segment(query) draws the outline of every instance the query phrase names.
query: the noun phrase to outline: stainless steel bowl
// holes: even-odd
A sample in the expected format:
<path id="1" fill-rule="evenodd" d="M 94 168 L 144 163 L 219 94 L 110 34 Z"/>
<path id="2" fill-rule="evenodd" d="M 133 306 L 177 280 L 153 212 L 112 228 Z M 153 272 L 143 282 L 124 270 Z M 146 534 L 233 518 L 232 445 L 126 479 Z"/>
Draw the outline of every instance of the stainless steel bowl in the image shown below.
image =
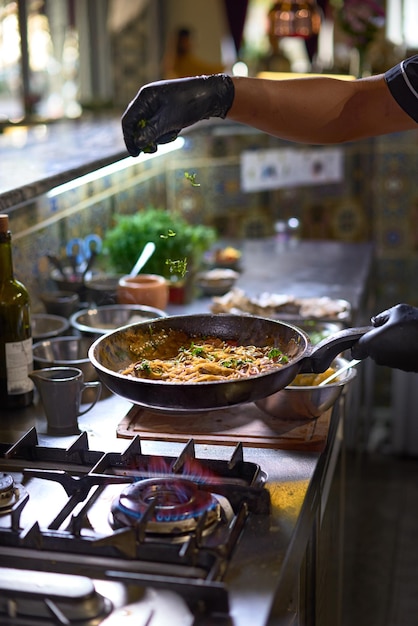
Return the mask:
<path id="1" fill-rule="evenodd" d="M 72 327 L 83 335 L 95 337 L 132 323 L 141 322 L 166 316 L 165 312 L 160 309 L 143 305 L 110 305 L 81 310 L 73 314 L 70 319 L 70 323 Z"/>
<path id="2" fill-rule="evenodd" d="M 86 296 L 89 303 L 93 305 L 100 306 L 116 304 L 117 302 L 117 291 L 119 280 L 122 276 L 121 274 L 116 274 L 101 273 L 94 275 L 85 280 Z"/>
<path id="3" fill-rule="evenodd" d="M 31 319 L 31 327 L 33 340 L 37 341 L 62 335 L 69 329 L 70 325 L 69 321 L 61 316 L 41 313 L 39 314 L 32 314 Z"/>
<path id="4" fill-rule="evenodd" d="M 85 380 L 90 381 L 99 379 L 95 369 L 92 365 L 88 356 L 88 351 L 92 343 L 93 338 L 85 337 L 68 336 L 48 339 L 38 342 L 33 345 L 34 368 L 41 368 L 57 366 L 74 367 L 78 368 L 83 371 Z"/>
<path id="5" fill-rule="evenodd" d="M 57 315 L 62 317 L 69 318 L 79 306 L 80 300 L 78 293 L 69 291 L 53 291 L 49 292 L 40 293 L 40 299 L 45 307 L 46 313 L 53 315 Z"/>
<path id="6" fill-rule="evenodd" d="M 327 337 L 340 331 L 345 326 L 341 323 L 335 322 L 327 322 L 319 320 L 309 319 L 304 320 L 296 319 L 289 322 L 294 324 L 306 332 L 309 336 L 312 344 L 315 345 Z"/>
<path id="7" fill-rule="evenodd" d="M 324 386 L 293 386 L 290 384 L 283 389 L 267 397 L 257 401 L 256 404 L 260 409 L 269 414 L 282 420 L 303 419 L 315 419 L 319 417 L 326 411 L 333 406 L 343 391 L 345 386 L 353 380 L 356 375 L 356 369 L 350 368 L 341 374 L 341 378 Z M 337 357 L 333 362 L 331 367 L 337 369 L 344 366 L 348 361 L 341 357 Z"/>

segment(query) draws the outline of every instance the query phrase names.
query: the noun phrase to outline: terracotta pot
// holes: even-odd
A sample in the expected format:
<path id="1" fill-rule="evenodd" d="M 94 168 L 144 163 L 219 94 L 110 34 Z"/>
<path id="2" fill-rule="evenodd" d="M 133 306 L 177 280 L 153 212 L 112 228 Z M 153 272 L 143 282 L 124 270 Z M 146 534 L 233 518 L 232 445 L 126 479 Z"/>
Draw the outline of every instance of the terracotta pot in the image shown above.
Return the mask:
<path id="1" fill-rule="evenodd" d="M 134 277 L 128 275 L 120 278 L 117 290 L 117 299 L 119 304 L 142 304 L 164 310 L 168 304 L 169 292 L 169 288 L 166 279 L 161 276 L 153 274 L 140 274 Z"/>

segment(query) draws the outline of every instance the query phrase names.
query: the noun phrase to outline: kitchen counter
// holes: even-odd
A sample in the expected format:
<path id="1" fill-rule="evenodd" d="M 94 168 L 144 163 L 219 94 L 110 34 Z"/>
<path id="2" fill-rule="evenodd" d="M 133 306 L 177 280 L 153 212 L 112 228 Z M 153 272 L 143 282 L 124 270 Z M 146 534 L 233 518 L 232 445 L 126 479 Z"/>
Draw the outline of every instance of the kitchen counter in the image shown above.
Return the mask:
<path id="1" fill-rule="evenodd" d="M 242 289 L 250 296 L 256 296 L 266 292 L 280 294 L 290 294 L 299 298 L 326 297 L 348 301 L 351 306 L 351 315 L 348 322 L 361 325 L 365 323 L 363 316 L 368 314 L 368 300 L 372 295 L 369 285 L 373 269 L 373 246 L 369 243 L 349 243 L 315 240 L 309 241 L 303 240 L 294 242 L 285 247 L 277 245 L 275 238 L 267 238 L 232 243 L 242 251 L 241 266 L 241 274 L 235 286 Z M 167 309 L 170 314 L 183 314 L 209 311 L 212 300 L 208 297 L 202 297 L 184 306 L 172 305 Z"/>
<path id="2" fill-rule="evenodd" d="M 244 445 L 244 460 L 258 464 L 267 475 L 272 507 L 269 523 L 269 534 L 263 534 L 249 542 L 244 540 L 238 545 L 234 571 L 229 574 L 231 586 L 240 590 L 240 601 L 235 608 L 233 597 L 231 611 L 237 615 L 234 624 L 287 626 L 290 622 L 288 607 L 298 576 L 306 546 L 311 535 L 315 518 L 320 510 L 325 508 L 328 490 L 341 444 L 341 433 L 342 413 L 338 404 L 332 416 L 327 446 L 323 453 L 308 453 L 248 447 Z M 80 429 L 87 433 L 90 450 L 121 452 L 127 448 L 129 441 L 115 438 L 116 429 L 119 422 L 132 406 L 128 401 L 112 395 L 108 395 L 89 412 L 79 418 Z M 38 399 L 33 406 L 24 410 L 1 415 L 0 442 L 15 441 L 30 428 L 36 427 L 39 445 L 67 448 L 75 442 L 75 436 L 53 437 L 48 435 L 42 407 Z M 185 446 L 181 443 L 144 440 L 141 444 L 142 453 L 177 456 Z M 234 447 L 199 444 L 195 446 L 196 458 L 210 458 L 228 460 Z M 273 570 L 266 564 L 264 570 L 253 569 L 258 560 L 262 546 L 267 540 L 271 543 L 267 548 L 269 554 L 274 554 Z M 266 520 L 254 521 L 262 527 Z M 277 603 L 272 607 L 273 595 Z M 244 605 L 241 596 L 246 598 Z"/>
<path id="3" fill-rule="evenodd" d="M 308 567 L 307 549 L 316 541 L 327 506 L 330 488 L 344 442 L 343 433 L 346 406 L 343 399 L 333 410 L 326 449 L 321 453 L 263 448 L 244 446 L 244 460 L 258 464 L 266 474 L 272 505 L 271 519 L 253 522 L 254 526 L 268 523 L 268 533 L 255 537 L 251 534 L 238 545 L 234 568 L 227 576 L 227 581 L 236 591 L 231 600 L 232 625 L 283 626 L 295 623 L 293 611 L 289 611 L 289 602 L 298 603 L 296 588 L 303 577 L 302 569 Z M 119 119 L 87 117 L 77 121 L 10 129 L 0 136 L 2 163 L 0 174 L 0 211 L 20 204 L 66 182 L 127 157 Z M 349 244 L 336 242 L 308 241 L 293 242 L 284 247 L 272 238 L 231 243 L 242 250 L 242 272 L 236 285 L 254 296 L 267 291 L 305 297 L 327 296 L 349 301 L 352 308 L 349 324 L 364 324 L 363 313 L 367 311 L 368 283 L 372 269 L 373 249 L 369 244 Z M 130 402 L 106 392 L 92 410 L 79 417 L 79 428 L 87 434 L 90 450 L 123 452 L 130 443 L 115 436 L 117 427 L 132 406 Z M 37 395 L 34 405 L 22 411 L 0 412 L 0 441 L 13 443 L 34 426 L 40 445 L 67 448 L 75 442 L 76 436 L 52 437 L 48 435 L 43 408 Z M 144 440 L 141 445 L 144 454 L 176 456 L 184 449 L 183 443 Z M 233 446 L 197 444 L 195 448 L 197 458 L 230 459 Z M 168 314 L 184 314 L 208 311 L 211 303 L 210 298 L 201 297 L 186 305 L 169 305 Z M 272 567 L 254 567 L 260 559 L 262 546 L 271 556 Z M 313 586 L 315 576 L 308 575 Z M 314 622 L 311 614 L 309 624 Z"/>
<path id="4" fill-rule="evenodd" d="M 24 126 L 8 127 L 0 137 L 0 150 L 2 161 L 0 173 L 0 210 L 4 210 L 40 195 L 57 186 L 122 159 L 128 157 L 124 142 L 119 118 L 87 116 L 79 120 L 59 121 L 49 124 L 41 124 L 28 127 Z"/>
<path id="5" fill-rule="evenodd" d="M 344 425 L 348 403 L 344 395 L 332 412 L 327 445 L 322 453 L 263 448 L 244 444 L 244 460 L 257 463 L 266 474 L 272 505 L 267 534 L 243 537 L 234 556 L 234 569 L 227 573 L 225 582 L 235 591 L 231 595 L 231 613 L 237 626 L 242 624 L 286 626 L 295 623 L 293 612 L 289 610 L 289 603 L 301 603 L 294 591 L 303 577 L 307 578 L 316 591 L 316 560 L 306 559 L 308 547 L 316 544 L 327 507 L 330 490 L 344 441 Z M 350 300 L 353 314 L 350 323 L 356 322 L 364 306 L 372 261 L 372 247 L 365 244 L 343 244 L 331 242 L 301 242 L 285 250 L 277 248 L 275 239 L 258 241 L 248 241 L 242 244 L 242 273 L 238 285 L 254 296 L 263 291 L 292 293 L 298 296 L 328 296 Z M 123 452 L 130 442 L 116 437 L 117 427 L 133 405 L 129 402 L 107 392 L 91 411 L 79 417 L 79 426 L 87 435 L 90 449 Z M 38 398 L 33 406 L 24 410 L 0 414 L 0 441 L 13 443 L 30 428 L 35 427 L 40 445 L 67 448 L 74 443 L 75 437 L 52 437 L 48 435 L 42 406 Z M 176 456 L 185 448 L 183 443 L 147 439 L 140 444 L 144 454 Z M 196 457 L 229 460 L 233 450 L 232 445 L 195 444 Z M 191 313 L 209 310 L 210 299 L 201 298 L 188 305 L 170 307 L 169 313 Z M 271 557 L 269 567 L 259 563 L 262 546 Z M 266 520 L 254 521 L 253 525 L 262 527 Z"/>
<path id="6" fill-rule="evenodd" d="M 123 138 L 120 116 L 85 114 L 82 118 L 74 120 L 62 120 L 46 124 L 37 124 L 30 126 L 16 126 L 6 127 L 0 137 L 0 150 L 2 166 L 0 172 L 0 211 L 7 209 L 28 201 L 68 182 L 129 157 Z M 194 128 L 203 127 L 211 122 L 205 121 L 197 123 Z M 182 135 L 186 135 L 191 130 L 187 128 L 182 131 Z M 163 152 L 161 147 L 158 154 Z"/>

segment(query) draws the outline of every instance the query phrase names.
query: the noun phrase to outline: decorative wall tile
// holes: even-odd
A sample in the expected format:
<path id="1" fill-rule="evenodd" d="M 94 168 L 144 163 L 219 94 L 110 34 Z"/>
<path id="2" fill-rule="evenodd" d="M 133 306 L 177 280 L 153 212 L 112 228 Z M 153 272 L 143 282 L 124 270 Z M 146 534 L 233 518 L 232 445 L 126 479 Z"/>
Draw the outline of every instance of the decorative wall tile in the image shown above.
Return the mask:
<path id="1" fill-rule="evenodd" d="M 302 236 L 306 238 L 324 238 L 348 241 L 374 240 L 376 244 L 377 266 L 377 293 L 382 303 L 392 303 L 401 299 L 413 301 L 417 298 L 416 279 L 418 264 L 418 193 L 414 187 L 418 167 L 418 142 L 415 133 L 403 134 L 344 145 L 344 177 L 341 183 L 244 193 L 240 184 L 240 155 L 243 150 L 275 148 L 289 144 L 264 134 L 221 122 L 217 124 L 203 124 L 191 133 L 185 133 L 185 147 L 177 153 L 133 166 L 51 198 L 44 195 L 33 201 L 17 205 L 9 211 L 14 240 L 16 272 L 28 286 L 32 294 L 35 308 L 39 308 L 39 291 L 50 286 L 49 265 L 44 262 L 48 251 L 63 253 L 67 239 L 93 232 L 103 237 L 118 215 L 143 210 L 149 206 L 160 207 L 180 212 L 193 223 L 205 223 L 216 227 L 220 235 L 226 238 L 273 236 L 275 222 L 295 217 L 300 219 Z M 184 172 L 195 172 L 198 186 L 192 186 Z"/>

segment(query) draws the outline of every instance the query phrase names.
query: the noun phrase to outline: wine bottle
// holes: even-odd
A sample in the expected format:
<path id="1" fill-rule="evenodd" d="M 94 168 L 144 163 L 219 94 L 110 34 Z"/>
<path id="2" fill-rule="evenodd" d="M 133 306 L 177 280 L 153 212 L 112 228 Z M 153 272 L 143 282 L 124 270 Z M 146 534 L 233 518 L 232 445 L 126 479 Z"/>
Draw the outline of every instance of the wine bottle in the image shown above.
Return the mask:
<path id="1" fill-rule="evenodd" d="M 32 343 L 30 313 L 30 300 L 28 292 L 24 285 L 14 278 L 12 252 L 12 239 L 9 227 L 8 215 L 0 215 L 0 409 L 22 408 L 32 403 L 33 399 L 33 382 L 27 375 L 33 368 Z"/>

